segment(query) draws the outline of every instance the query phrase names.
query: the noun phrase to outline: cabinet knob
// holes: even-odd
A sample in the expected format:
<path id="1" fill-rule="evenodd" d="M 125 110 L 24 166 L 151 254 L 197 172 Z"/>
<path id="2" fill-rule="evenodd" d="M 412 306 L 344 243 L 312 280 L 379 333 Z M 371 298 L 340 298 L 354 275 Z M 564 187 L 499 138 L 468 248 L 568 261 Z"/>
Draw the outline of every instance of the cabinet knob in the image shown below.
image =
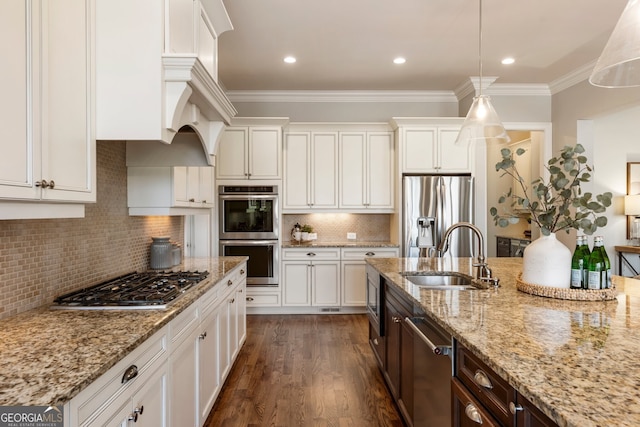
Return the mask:
<path id="1" fill-rule="evenodd" d="M 55 182 L 52 180 L 50 181 L 49 182 L 48 188 L 53 189 L 54 189 L 55 185 Z"/>
<path id="2" fill-rule="evenodd" d="M 509 405 L 509 409 L 511 413 L 511 414 L 515 415 L 517 412 L 522 411 L 523 411 L 524 408 L 519 404 L 513 403 L 515 402 L 510 402 Z"/>
<path id="3" fill-rule="evenodd" d="M 379 342 L 377 338 L 375 338 L 374 337 L 373 342 L 375 345 L 379 345 Z"/>
<path id="4" fill-rule="evenodd" d="M 36 187 L 47 188 L 49 184 L 46 180 L 42 179 L 44 180 L 38 181 L 35 184 Z"/>
<path id="5" fill-rule="evenodd" d="M 228 302 L 231 304 L 235 303 L 235 298 L 233 298 Z"/>
<path id="6" fill-rule="evenodd" d="M 476 423 L 481 425 L 483 422 L 480 413 L 474 404 L 470 403 L 465 407 L 465 415 L 471 420 Z"/>
<path id="7" fill-rule="evenodd" d="M 190 202 L 195 202 L 195 199 L 194 198 L 190 198 L 189 201 Z"/>
<path id="8" fill-rule="evenodd" d="M 478 385 L 487 389 L 491 389 L 494 387 L 493 386 L 489 378 L 485 372 L 481 370 L 477 370 L 474 376 L 474 380 Z"/>
<path id="9" fill-rule="evenodd" d="M 207 201 L 208 200 L 204 199 L 203 198 L 202 203 L 207 203 Z"/>
<path id="10" fill-rule="evenodd" d="M 204 340 L 206 338 L 207 334 L 206 330 L 205 332 L 204 332 L 199 335 L 199 339 L 202 340 Z"/>
<path id="11" fill-rule="evenodd" d="M 392 319 L 394 323 L 401 323 L 402 319 L 400 317 L 394 316 L 393 315 Z"/>
<path id="12" fill-rule="evenodd" d="M 254 298 L 252 297 L 246 297 L 246 301 L 252 302 L 253 300 L 254 302 Z"/>
<path id="13" fill-rule="evenodd" d="M 240 272 L 241 275 L 244 275 L 245 274 L 245 270 L 243 269 L 241 269 Z"/>
<path id="14" fill-rule="evenodd" d="M 229 279 L 227 285 L 230 286 L 233 284 L 233 281 Z"/>

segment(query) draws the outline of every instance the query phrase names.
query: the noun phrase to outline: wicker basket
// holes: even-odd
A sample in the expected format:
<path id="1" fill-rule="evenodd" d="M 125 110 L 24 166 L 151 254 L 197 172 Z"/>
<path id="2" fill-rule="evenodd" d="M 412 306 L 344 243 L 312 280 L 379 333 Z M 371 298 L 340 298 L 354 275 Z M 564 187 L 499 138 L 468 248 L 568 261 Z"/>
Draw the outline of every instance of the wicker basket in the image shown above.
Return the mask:
<path id="1" fill-rule="evenodd" d="M 522 280 L 522 273 L 519 273 L 516 279 L 517 288 L 519 291 L 533 295 L 557 299 L 581 301 L 606 301 L 615 299 L 618 293 L 613 283 L 612 288 L 597 290 L 592 290 L 559 288 L 543 286 L 527 283 Z"/>

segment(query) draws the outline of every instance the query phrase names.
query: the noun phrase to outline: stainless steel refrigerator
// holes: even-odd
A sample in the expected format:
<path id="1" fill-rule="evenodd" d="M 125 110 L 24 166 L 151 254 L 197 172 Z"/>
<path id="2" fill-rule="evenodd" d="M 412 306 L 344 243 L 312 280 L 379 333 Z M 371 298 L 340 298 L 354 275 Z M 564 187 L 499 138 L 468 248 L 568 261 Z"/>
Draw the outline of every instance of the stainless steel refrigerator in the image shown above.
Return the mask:
<path id="1" fill-rule="evenodd" d="M 473 222 L 475 218 L 474 211 L 475 202 L 474 179 L 469 175 L 424 175 L 416 176 L 404 175 L 403 180 L 403 231 L 402 251 L 404 257 L 433 256 L 433 249 L 437 248 L 442 239 L 447 228 L 458 222 Z M 453 231 L 449 241 L 450 245 L 445 255 L 457 257 L 469 257 L 474 255 L 473 247 L 474 243 L 471 231 L 465 228 L 460 228 Z"/>

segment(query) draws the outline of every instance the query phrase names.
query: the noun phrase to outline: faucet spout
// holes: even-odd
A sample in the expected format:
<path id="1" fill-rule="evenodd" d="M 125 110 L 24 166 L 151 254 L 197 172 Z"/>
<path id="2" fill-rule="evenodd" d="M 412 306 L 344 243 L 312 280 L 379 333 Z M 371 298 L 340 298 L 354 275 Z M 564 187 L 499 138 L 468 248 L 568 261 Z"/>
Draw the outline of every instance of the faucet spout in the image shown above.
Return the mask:
<path id="1" fill-rule="evenodd" d="M 476 268 L 476 279 L 480 280 L 493 282 L 491 269 L 487 266 L 484 250 L 484 238 L 480 229 L 474 225 L 468 222 L 460 222 L 452 225 L 446 230 L 442 240 L 438 246 L 437 251 L 443 254 L 448 250 L 450 237 L 453 231 L 459 228 L 468 228 L 474 233 L 477 238 L 478 243 L 477 262 L 472 265 Z"/>

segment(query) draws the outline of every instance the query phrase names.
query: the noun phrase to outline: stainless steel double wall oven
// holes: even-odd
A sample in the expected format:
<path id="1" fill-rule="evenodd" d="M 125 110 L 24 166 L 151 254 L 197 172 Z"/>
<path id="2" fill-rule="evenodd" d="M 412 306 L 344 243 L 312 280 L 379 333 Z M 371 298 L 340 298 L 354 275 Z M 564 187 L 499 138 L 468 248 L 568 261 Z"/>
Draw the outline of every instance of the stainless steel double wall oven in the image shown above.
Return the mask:
<path id="1" fill-rule="evenodd" d="M 220 185 L 219 190 L 219 244 L 220 254 L 224 256 L 249 256 L 247 267 L 247 286 L 277 286 L 279 282 L 278 267 L 279 239 L 278 192 L 278 186 L 272 185 L 241 186 L 236 185 Z"/>

